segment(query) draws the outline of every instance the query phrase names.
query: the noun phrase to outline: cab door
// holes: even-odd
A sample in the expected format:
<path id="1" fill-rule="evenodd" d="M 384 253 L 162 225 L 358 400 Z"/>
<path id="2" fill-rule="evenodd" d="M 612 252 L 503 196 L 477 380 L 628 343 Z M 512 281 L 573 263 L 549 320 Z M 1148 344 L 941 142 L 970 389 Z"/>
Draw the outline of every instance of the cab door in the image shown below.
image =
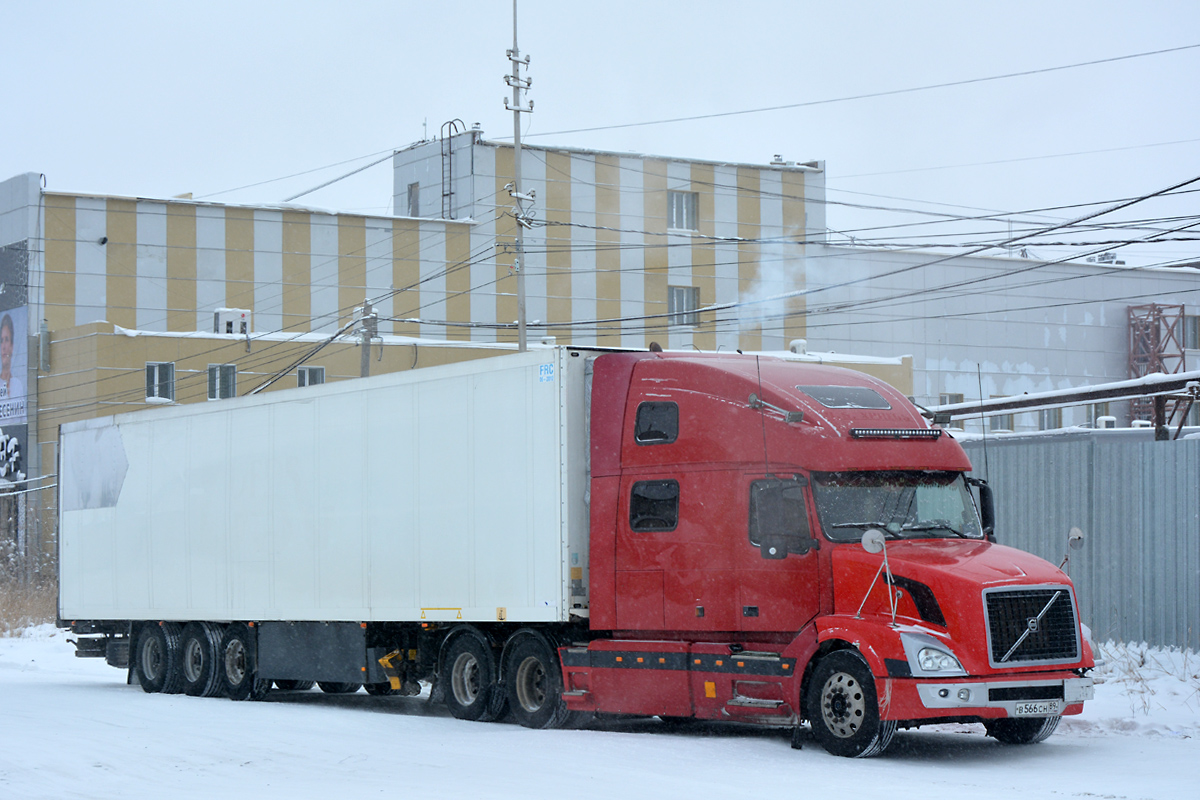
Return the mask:
<path id="1" fill-rule="evenodd" d="M 733 561 L 737 575 L 739 631 L 797 631 L 814 618 L 820 610 L 820 574 L 818 566 L 819 539 L 811 529 L 810 498 L 807 478 L 797 473 L 783 475 L 758 473 L 742 476 L 742 496 L 746 513 L 740 541 L 734 546 Z"/>

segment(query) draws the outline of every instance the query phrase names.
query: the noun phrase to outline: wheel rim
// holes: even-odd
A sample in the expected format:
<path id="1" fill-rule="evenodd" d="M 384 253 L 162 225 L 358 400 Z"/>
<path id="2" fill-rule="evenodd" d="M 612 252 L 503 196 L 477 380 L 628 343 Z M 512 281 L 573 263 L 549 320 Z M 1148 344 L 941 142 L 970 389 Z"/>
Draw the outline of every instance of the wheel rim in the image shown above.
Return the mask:
<path id="1" fill-rule="evenodd" d="M 183 667 L 186 679 L 190 683 L 196 683 L 201 679 L 204 663 L 204 654 L 203 649 L 199 641 L 193 638 L 186 642 L 183 655 Z"/>
<path id="2" fill-rule="evenodd" d="M 477 700 L 480 690 L 480 664 L 474 655 L 464 652 L 457 657 L 452 667 L 452 691 L 457 702 L 463 706 L 470 706 Z"/>
<path id="3" fill-rule="evenodd" d="M 246 674 L 246 650 L 244 644 L 238 640 L 233 640 L 226 646 L 224 656 L 225 672 L 230 684 L 236 686 L 242 683 Z"/>
<path id="4" fill-rule="evenodd" d="M 834 673 L 826 682 L 821 692 L 821 712 L 826 727 L 837 738 L 850 738 L 859 732 L 865 718 L 866 700 L 863 688 L 853 676 L 844 672 Z"/>
<path id="5" fill-rule="evenodd" d="M 144 676 L 151 682 L 158 680 L 162 668 L 163 651 L 159 641 L 153 635 L 149 635 L 144 641 L 141 651 L 141 665 Z"/>
<path id="6" fill-rule="evenodd" d="M 535 712 L 541 709 L 546 702 L 547 694 L 547 676 L 545 668 L 538 658 L 531 656 L 523 660 L 516 671 L 515 687 L 517 699 L 523 709 L 528 712 Z"/>

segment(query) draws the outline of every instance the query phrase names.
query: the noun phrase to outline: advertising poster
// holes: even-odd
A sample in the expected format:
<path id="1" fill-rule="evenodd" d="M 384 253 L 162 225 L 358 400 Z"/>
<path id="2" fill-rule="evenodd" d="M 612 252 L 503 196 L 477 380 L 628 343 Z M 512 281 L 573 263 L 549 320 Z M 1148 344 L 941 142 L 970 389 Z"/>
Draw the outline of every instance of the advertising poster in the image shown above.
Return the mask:
<path id="1" fill-rule="evenodd" d="M 25 242 L 0 247 L 0 487 L 26 479 L 24 452 L 27 440 L 28 364 L 27 250 Z"/>

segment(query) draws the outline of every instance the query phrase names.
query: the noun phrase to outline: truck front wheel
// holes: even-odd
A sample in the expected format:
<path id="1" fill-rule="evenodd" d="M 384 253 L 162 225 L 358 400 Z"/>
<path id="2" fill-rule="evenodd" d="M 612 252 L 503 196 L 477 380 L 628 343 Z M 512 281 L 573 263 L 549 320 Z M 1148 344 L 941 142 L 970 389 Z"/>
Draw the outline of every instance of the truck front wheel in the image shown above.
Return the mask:
<path id="1" fill-rule="evenodd" d="M 139 683 L 146 693 L 180 693 L 183 687 L 180 647 L 181 631 L 177 622 L 146 623 L 138 635 L 134 664 Z"/>
<path id="2" fill-rule="evenodd" d="M 872 673 L 860 654 L 852 650 L 838 650 L 819 660 L 811 676 L 807 696 L 807 714 L 814 737 L 830 754 L 847 757 L 868 757 L 881 754 L 890 744 L 896 729 L 896 721 L 881 721 Z"/>
<path id="3" fill-rule="evenodd" d="M 1005 718 L 993 720 L 984 723 L 986 734 L 1005 744 L 1020 745 L 1039 743 L 1049 737 L 1056 729 L 1061 719 L 1058 715 L 1044 718 Z"/>

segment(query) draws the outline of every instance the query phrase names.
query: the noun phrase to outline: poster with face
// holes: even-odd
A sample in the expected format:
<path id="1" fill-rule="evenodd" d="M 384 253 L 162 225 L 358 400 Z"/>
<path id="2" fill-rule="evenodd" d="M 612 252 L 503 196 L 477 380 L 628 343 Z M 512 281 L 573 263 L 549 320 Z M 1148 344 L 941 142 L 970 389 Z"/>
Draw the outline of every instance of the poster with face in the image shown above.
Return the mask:
<path id="1" fill-rule="evenodd" d="M 28 249 L 25 241 L 0 247 L 0 487 L 26 479 L 24 452 L 28 433 L 27 418 L 28 386 L 28 330 L 27 279 Z"/>
<path id="2" fill-rule="evenodd" d="M 0 312 L 0 426 L 27 423 L 27 399 L 25 383 L 27 375 L 28 342 L 27 331 L 27 306 Z"/>

